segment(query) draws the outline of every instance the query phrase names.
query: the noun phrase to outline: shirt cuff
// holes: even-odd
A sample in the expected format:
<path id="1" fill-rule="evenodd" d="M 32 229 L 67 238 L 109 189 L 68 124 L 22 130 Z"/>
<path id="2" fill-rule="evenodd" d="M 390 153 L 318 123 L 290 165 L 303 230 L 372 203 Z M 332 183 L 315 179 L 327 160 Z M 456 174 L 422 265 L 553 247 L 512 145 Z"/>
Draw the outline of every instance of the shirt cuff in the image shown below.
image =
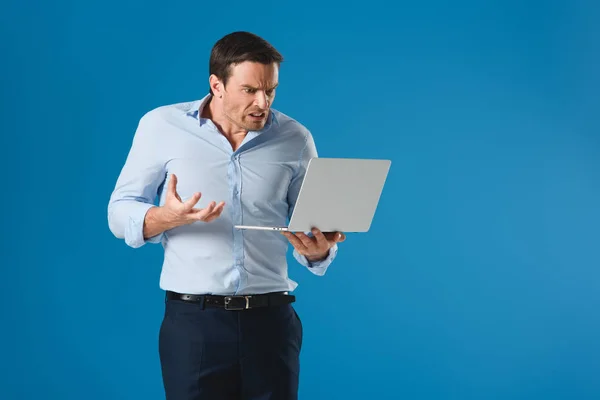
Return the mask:
<path id="1" fill-rule="evenodd" d="M 162 241 L 163 233 L 151 237 L 144 240 L 143 232 L 145 216 L 150 208 L 155 207 L 153 204 L 138 203 L 129 215 L 129 221 L 125 228 L 124 239 L 127 245 L 134 248 L 138 248 L 147 243 L 158 243 Z"/>
<path id="2" fill-rule="evenodd" d="M 306 267 L 314 274 L 319 276 L 323 276 L 327 270 L 329 266 L 333 261 L 337 255 L 338 247 L 337 243 L 330 248 L 328 255 L 325 259 L 319 261 L 313 262 L 309 261 L 306 257 L 298 253 L 296 249 L 294 249 L 293 254 L 296 260 L 302 265 Z"/>

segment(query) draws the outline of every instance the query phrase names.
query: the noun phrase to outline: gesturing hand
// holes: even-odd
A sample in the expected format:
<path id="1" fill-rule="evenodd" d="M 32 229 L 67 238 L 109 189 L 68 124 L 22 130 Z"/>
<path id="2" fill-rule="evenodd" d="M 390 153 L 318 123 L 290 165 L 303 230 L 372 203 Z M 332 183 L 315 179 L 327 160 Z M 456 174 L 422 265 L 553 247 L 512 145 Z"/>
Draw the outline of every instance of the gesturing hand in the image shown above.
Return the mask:
<path id="1" fill-rule="evenodd" d="M 213 200 L 206 208 L 193 208 L 201 198 L 201 193 L 197 192 L 192 195 L 189 199 L 183 203 L 176 190 L 177 178 L 175 174 L 172 174 L 171 179 L 168 184 L 167 192 L 166 196 L 165 203 L 162 207 L 165 218 L 178 226 L 189 224 L 197 221 L 210 222 L 214 220 L 220 216 L 224 208 L 225 203 L 223 201 L 218 204 Z"/>
<path id="2" fill-rule="evenodd" d="M 345 241 L 345 235 L 341 232 L 332 232 L 322 233 L 318 228 L 313 228 L 311 231 L 314 237 L 310 237 L 302 232 L 297 232 L 295 233 L 283 231 L 282 234 L 287 237 L 289 241 L 299 254 L 303 255 L 310 261 L 318 261 L 326 258 L 331 248 L 337 243 Z"/>

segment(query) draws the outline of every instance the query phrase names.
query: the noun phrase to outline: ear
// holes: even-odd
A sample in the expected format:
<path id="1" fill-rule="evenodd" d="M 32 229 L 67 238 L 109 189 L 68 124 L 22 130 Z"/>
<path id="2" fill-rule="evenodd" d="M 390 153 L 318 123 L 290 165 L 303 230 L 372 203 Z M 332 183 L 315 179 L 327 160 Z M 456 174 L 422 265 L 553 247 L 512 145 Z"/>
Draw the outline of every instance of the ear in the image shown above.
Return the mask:
<path id="1" fill-rule="evenodd" d="M 216 97 L 220 97 L 222 96 L 223 88 L 222 82 L 220 80 L 216 75 L 212 74 L 209 78 L 209 84 L 215 96 Z"/>

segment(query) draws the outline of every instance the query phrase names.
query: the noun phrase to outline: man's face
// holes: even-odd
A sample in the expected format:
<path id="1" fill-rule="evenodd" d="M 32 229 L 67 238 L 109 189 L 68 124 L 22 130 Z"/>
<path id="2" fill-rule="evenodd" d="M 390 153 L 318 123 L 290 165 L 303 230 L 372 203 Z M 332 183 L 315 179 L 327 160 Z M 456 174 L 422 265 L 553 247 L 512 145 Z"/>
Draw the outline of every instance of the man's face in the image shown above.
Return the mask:
<path id="1" fill-rule="evenodd" d="M 253 62 L 245 62 L 231 67 L 231 74 L 223 91 L 223 109 L 225 117 L 234 124 L 246 130 L 260 130 L 265 126 L 275 95 L 275 89 L 278 84 L 278 65 L 274 63 L 269 65 Z"/>

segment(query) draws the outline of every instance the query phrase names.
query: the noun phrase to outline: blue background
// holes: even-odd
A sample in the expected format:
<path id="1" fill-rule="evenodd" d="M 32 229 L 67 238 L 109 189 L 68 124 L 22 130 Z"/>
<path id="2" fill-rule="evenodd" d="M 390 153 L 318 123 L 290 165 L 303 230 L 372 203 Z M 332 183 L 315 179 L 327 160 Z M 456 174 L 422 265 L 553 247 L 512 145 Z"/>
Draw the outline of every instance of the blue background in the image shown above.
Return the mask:
<path id="1" fill-rule="evenodd" d="M 397 5 L 381 2 L 230 3 L 133 1 L 25 2 L 3 2 L 0 14 L 1 85 L 2 217 L 0 392 L 1 399 L 163 399 L 157 343 L 164 298 L 158 287 L 162 248 L 153 244 L 134 251 L 111 235 L 106 222 L 106 205 L 141 115 L 159 105 L 198 99 L 207 93 L 208 55 L 215 40 L 234 30 L 250 30 L 268 39 L 285 55 L 275 107 L 299 120 L 312 130 L 321 156 L 389 158 L 394 162 L 370 233 L 350 234 L 325 278 L 314 276 L 290 259 L 291 277 L 299 282 L 297 308 L 305 327 L 300 396 L 305 399 L 600 399 L 600 111 L 600 4 L 596 1 L 427 1 Z M 135 291 L 136 299 L 121 295 Z"/>

